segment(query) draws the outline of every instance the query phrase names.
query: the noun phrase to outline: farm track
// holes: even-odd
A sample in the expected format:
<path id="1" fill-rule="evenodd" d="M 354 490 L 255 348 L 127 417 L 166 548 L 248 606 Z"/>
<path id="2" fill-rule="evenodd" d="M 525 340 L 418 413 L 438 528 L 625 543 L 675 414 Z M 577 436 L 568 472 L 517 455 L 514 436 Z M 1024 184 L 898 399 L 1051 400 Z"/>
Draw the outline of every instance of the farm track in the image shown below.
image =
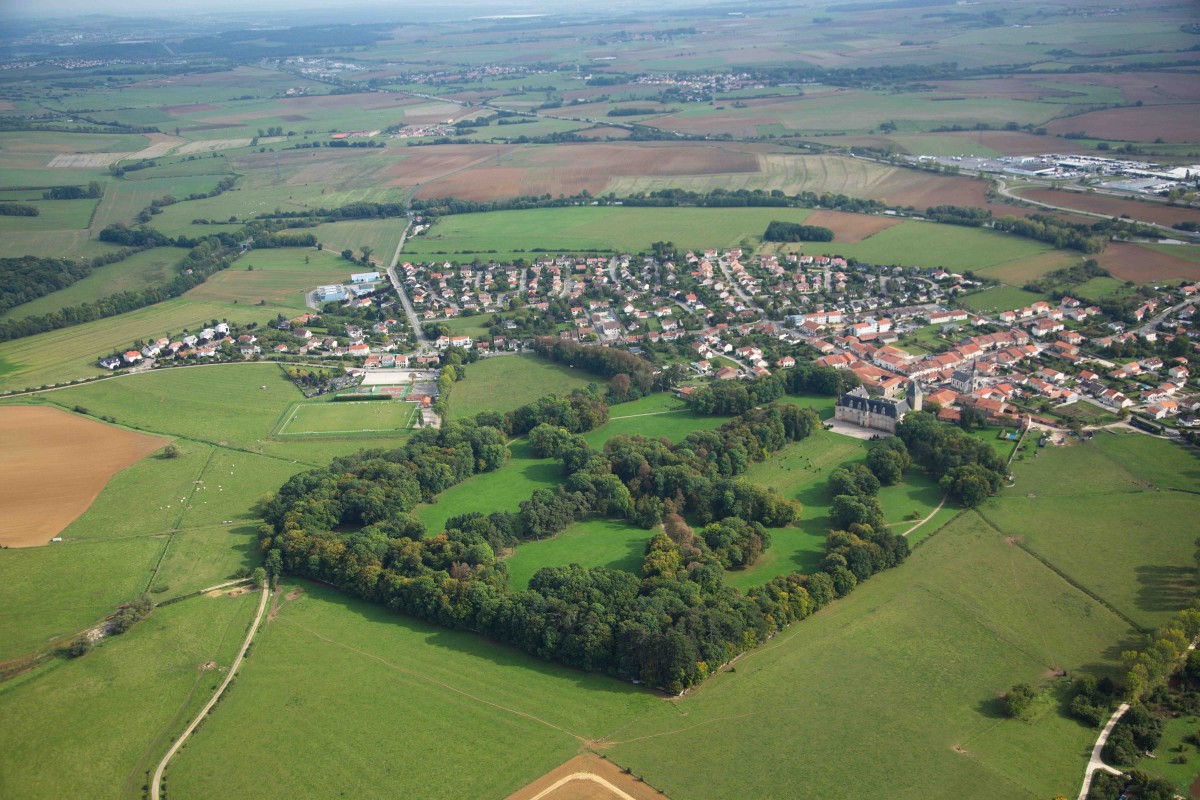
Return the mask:
<path id="1" fill-rule="evenodd" d="M 175 741 L 158 765 L 150 783 L 150 800 L 160 800 L 163 774 L 169 762 L 210 712 L 233 680 L 262 621 L 270 594 L 268 585 L 263 584 L 260 601 L 256 614 L 245 639 L 224 679 L 213 695 L 184 731 Z"/>

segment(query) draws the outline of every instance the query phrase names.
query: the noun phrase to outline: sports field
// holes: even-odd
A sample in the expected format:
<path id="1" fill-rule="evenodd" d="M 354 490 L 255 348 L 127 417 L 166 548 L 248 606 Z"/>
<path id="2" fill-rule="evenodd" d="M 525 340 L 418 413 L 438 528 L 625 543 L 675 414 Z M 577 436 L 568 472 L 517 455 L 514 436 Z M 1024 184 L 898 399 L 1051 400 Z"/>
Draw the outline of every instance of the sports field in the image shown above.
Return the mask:
<path id="1" fill-rule="evenodd" d="M 384 401 L 296 403 L 272 435 L 279 436 L 346 435 L 392 433 L 410 429 L 419 410 L 418 404 L 400 401 Z"/>

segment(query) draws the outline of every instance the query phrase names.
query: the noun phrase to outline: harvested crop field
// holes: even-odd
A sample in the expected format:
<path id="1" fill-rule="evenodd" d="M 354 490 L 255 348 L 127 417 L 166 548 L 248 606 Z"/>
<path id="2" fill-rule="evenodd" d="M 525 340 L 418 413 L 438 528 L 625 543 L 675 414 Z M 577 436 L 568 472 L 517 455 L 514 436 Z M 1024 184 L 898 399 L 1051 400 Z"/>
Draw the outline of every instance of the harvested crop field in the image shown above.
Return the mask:
<path id="1" fill-rule="evenodd" d="M 835 232 L 835 241 L 851 243 L 859 242 L 902 221 L 894 217 L 857 214 L 828 210 L 818 210 L 809 215 L 806 224 L 827 227 Z"/>
<path id="2" fill-rule="evenodd" d="M 1021 192 L 1021 196 L 1036 201 L 1058 206 L 1074 208 L 1111 217 L 1127 215 L 1134 219 L 1168 226 L 1187 221 L 1200 222 L 1200 209 L 1172 206 L 1159 202 L 1134 200 L 1105 195 L 1047 189 L 1031 189 Z"/>
<path id="3" fill-rule="evenodd" d="M 506 800 L 667 800 L 667 796 L 649 786 L 610 762 L 592 753 L 585 753 L 573 758 L 510 795 Z"/>
<path id="4" fill-rule="evenodd" d="M 106 425 L 56 409 L 36 406 L 7 406 L 0 409 L 0 507 L 5 511 L 0 517 L 0 544 L 10 547 L 28 547 L 46 544 L 89 507 L 112 476 L 165 444 L 166 439 L 131 432 Z"/>
<path id="5" fill-rule="evenodd" d="M 1103 253 L 1097 257 L 1098 263 L 1117 279 L 1133 281 L 1138 283 L 1169 279 L 1200 280 L 1200 264 L 1183 258 L 1130 243 L 1110 243 Z"/>
<path id="6" fill-rule="evenodd" d="M 1060 134 L 1083 132 L 1090 137 L 1113 140 L 1130 141 L 1144 141 L 1148 135 L 1160 137 L 1167 142 L 1200 142 L 1200 127 L 1195 123 L 1200 112 L 1200 103 L 1116 108 L 1055 120 L 1046 126 L 1051 133 Z"/>
<path id="7" fill-rule="evenodd" d="M 759 172 L 758 153 L 714 145 L 651 145 L 631 143 L 599 143 L 595 144 L 568 144 L 551 147 L 495 148 L 463 148 L 458 152 L 409 158 L 384 173 L 399 176 L 392 183 L 423 183 L 417 195 L 421 197 L 453 196 L 467 199 L 482 200 L 525 194 L 576 194 L 585 190 L 597 194 L 602 192 L 613 178 L 621 176 L 685 176 Z M 424 176 L 434 168 L 441 169 L 445 178 L 430 181 L 409 174 L 415 167 L 417 176 Z M 461 167 L 450 166 L 456 162 L 465 162 Z M 489 153 L 488 157 L 478 157 L 481 152 Z M 414 159 L 428 160 L 413 164 Z M 427 159 L 439 159 L 437 164 Z"/>

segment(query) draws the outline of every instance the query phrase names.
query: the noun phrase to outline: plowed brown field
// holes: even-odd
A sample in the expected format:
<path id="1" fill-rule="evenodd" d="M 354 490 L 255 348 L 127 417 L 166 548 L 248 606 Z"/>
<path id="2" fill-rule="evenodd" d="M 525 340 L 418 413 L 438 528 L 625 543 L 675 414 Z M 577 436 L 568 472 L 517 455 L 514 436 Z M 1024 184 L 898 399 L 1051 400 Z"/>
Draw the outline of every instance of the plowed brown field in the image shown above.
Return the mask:
<path id="1" fill-rule="evenodd" d="M 1116 108 L 1055 120 L 1046 126 L 1051 133 L 1060 134 L 1083 132 L 1092 137 L 1115 140 L 1144 141 L 1159 137 L 1168 142 L 1200 142 L 1200 127 L 1196 124 L 1200 115 L 1200 103 Z"/>
<path id="2" fill-rule="evenodd" d="M 1200 280 L 1200 263 L 1163 253 L 1131 243 L 1110 243 L 1104 252 L 1097 257 L 1099 264 L 1118 279 L 1139 282 L 1174 279 L 1189 280 Z"/>
<path id="3" fill-rule="evenodd" d="M 806 219 L 805 224 L 826 227 L 834 231 L 836 242 L 852 243 L 861 241 L 902 221 L 895 217 L 858 214 L 829 210 L 816 210 Z"/>
<path id="4" fill-rule="evenodd" d="M 113 475 L 166 444 L 167 439 L 132 432 L 103 424 L 53 408 L 37 406 L 7 406 L 0 409 L 0 546 L 27 547 L 45 544 L 88 508 Z"/>

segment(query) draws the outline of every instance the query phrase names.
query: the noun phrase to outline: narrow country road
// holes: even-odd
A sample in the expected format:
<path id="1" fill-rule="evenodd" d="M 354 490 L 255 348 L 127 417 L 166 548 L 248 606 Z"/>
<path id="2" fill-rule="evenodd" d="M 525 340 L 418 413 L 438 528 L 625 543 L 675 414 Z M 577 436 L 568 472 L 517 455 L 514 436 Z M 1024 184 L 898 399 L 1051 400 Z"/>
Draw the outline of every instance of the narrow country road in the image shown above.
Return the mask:
<path id="1" fill-rule="evenodd" d="M 160 792 L 164 772 L 169 762 L 216 704 L 234 677 L 263 618 L 269 596 L 269 586 L 264 583 L 259 606 L 254 620 L 241 646 L 224 679 L 213 695 L 174 743 L 157 766 L 150 785 L 150 800 L 160 800 Z"/>
<path id="2" fill-rule="evenodd" d="M 1122 703 L 1111 716 L 1098 738 L 1092 752 L 1085 774 L 1084 781 L 1078 796 L 1077 800 L 1085 800 L 1090 789 L 1095 772 L 1100 770 L 1115 774 L 1121 774 L 1121 771 L 1109 766 L 1102 761 L 1101 752 L 1117 722 L 1130 707 L 1128 703 Z"/>
<path id="3" fill-rule="evenodd" d="M 417 315 L 404 287 L 395 270 L 400 258 L 401 252 L 412 226 L 412 221 L 410 216 L 386 273 L 401 302 L 416 341 L 418 352 L 430 350 L 431 346 L 425 336 Z"/>

